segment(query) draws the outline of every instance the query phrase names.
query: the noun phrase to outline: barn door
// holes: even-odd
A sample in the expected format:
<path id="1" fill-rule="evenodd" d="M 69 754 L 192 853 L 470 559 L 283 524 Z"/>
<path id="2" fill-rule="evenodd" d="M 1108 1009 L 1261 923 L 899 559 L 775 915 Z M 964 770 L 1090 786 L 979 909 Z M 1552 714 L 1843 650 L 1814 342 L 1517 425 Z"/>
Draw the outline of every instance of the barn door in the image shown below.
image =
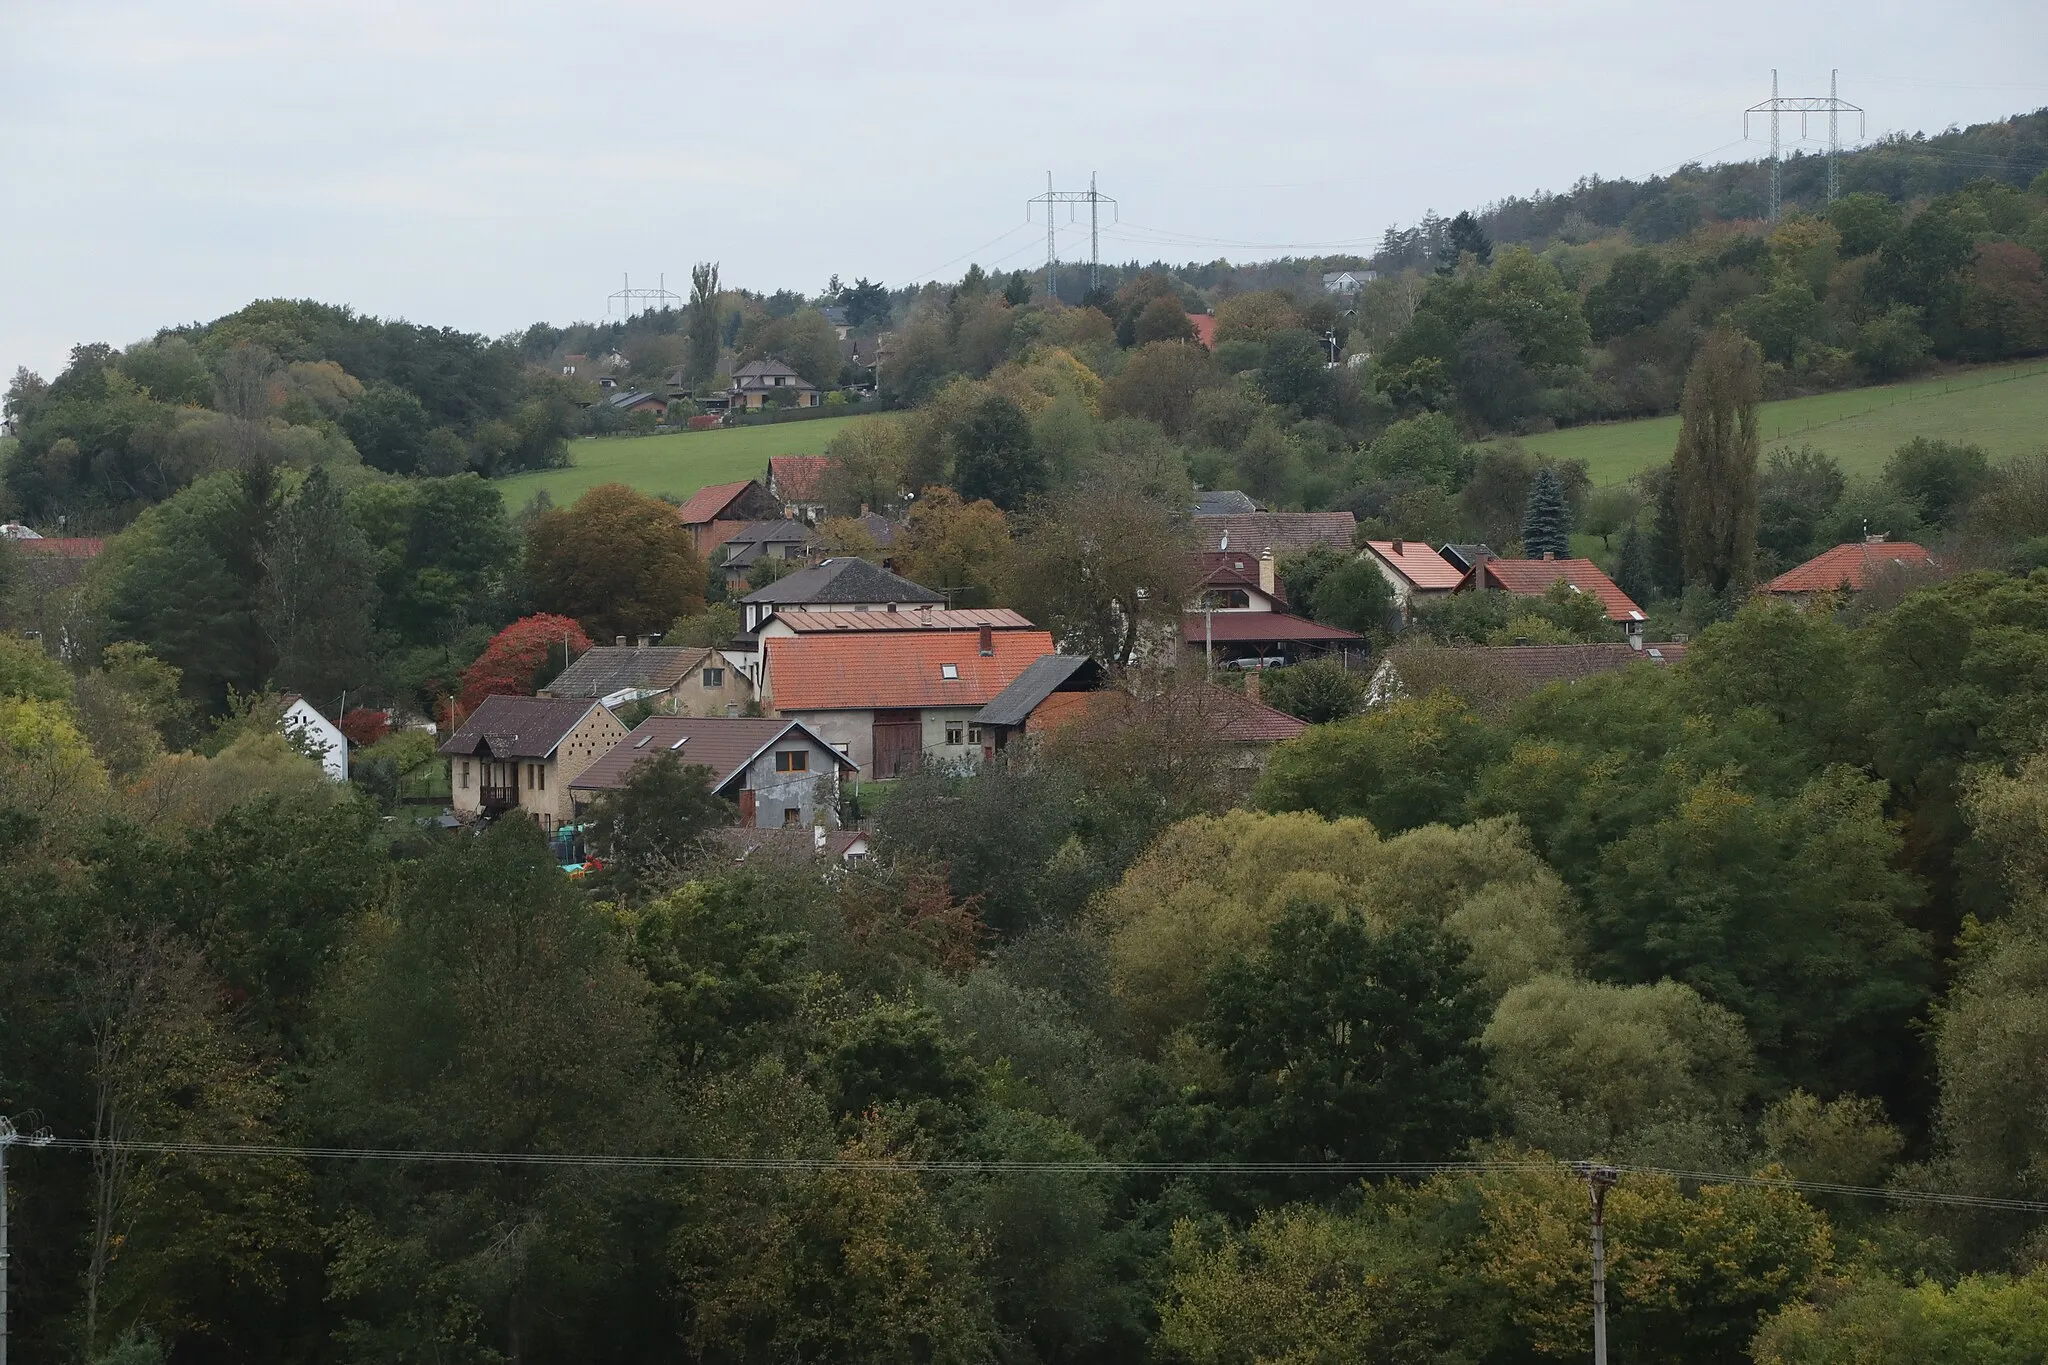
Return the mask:
<path id="1" fill-rule="evenodd" d="M 874 713 L 873 734 L 873 776 L 877 779 L 889 779 L 914 772 L 921 760 L 923 727 L 920 712 L 913 710 L 879 710 Z"/>

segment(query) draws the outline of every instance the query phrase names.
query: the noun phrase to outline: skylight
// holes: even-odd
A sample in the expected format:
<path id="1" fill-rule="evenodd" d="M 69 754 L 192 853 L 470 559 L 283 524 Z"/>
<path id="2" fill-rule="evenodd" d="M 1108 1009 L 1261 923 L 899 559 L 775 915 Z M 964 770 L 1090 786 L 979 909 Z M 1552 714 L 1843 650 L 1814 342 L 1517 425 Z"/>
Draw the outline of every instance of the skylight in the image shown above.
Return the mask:
<path id="1" fill-rule="evenodd" d="M 652 740 L 652 735 L 644 735 L 635 743 L 634 748 L 637 749 L 644 747 Z"/>
<path id="2" fill-rule="evenodd" d="M 682 748 L 687 741 L 688 737 L 684 736 L 677 739 L 668 746 L 671 751 Z"/>
<path id="3" fill-rule="evenodd" d="M 942 679 L 949 680 L 957 680 L 959 676 L 958 665 L 949 663 L 942 664 L 940 668 Z"/>

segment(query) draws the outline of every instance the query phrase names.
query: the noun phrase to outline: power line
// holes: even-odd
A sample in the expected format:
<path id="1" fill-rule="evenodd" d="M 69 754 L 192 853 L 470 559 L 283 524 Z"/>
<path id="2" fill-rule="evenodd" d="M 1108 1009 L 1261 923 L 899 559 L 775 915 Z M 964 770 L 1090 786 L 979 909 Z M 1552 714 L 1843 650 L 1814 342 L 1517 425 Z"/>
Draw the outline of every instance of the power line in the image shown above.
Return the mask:
<path id="1" fill-rule="evenodd" d="M 127 1141 L 55 1138 L 42 1145 L 68 1150 L 108 1150 L 148 1155 L 270 1160 L 285 1159 L 684 1171 L 717 1170 L 812 1173 L 834 1170 L 943 1174 L 1365 1175 L 1425 1175 L 1438 1173 L 1539 1172 L 1582 1173 L 1584 1164 L 1547 1159 L 1492 1159 L 1395 1162 L 1185 1161 L 1030 1161 L 947 1159 L 848 1159 L 838 1156 L 702 1156 L 582 1153 L 492 1153 L 475 1151 Z M 1614 1163 L 1620 1173 L 1676 1179 L 1701 1184 L 1728 1184 L 1921 1205 L 1951 1206 L 2048 1215 L 2048 1201 L 1803 1180 L 1773 1176 Z"/>
<path id="2" fill-rule="evenodd" d="M 1047 171 L 1048 188 L 1045 193 L 1027 200 L 1027 222 L 1030 222 L 1031 205 L 1041 204 L 1045 206 L 1047 235 L 1046 291 L 1048 299 L 1057 299 L 1057 280 L 1056 205 L 1065 203 L 1071 206 L 1085 202 L 1090 206 L 1090 291 L 1099 287 L 1099 207 L 1106 202 L 1116 214 L 1117 200 L 1098 192 L 1095 173 L 1091 172 L 1090 187 L 1085 191 L 1058 191 L 1053 188 L 1052 173 Z"/>
<path id="3" fill-rule="evenodd" d="M 1779 96 L 1777 69 L 1773 69 L 1771 98 L 1744 110 L 1744 137 L 1748 137 L 1750 114 L 1768 113 L 1770 120 L 1770 186 L 1768 221 L 1777 222 L 1781 207 L 1781 153 L 1780 118 L 1782 113 L 1797 112 L 1801 119 L 1801 142 L 1805 140 L 1808 114 L 1826 112 L 1829 118 L 1828 147 L 1828 200 L 1831 204 L 1838 196 L 1839 182 L 1839 114 L 1853 111 L 1859 118 L 1859 141 L 1863 135 L 1864 109 L 1839 99 L 1837 89 L 1838 71 L 1831 71 L 1829 97 Z"/>

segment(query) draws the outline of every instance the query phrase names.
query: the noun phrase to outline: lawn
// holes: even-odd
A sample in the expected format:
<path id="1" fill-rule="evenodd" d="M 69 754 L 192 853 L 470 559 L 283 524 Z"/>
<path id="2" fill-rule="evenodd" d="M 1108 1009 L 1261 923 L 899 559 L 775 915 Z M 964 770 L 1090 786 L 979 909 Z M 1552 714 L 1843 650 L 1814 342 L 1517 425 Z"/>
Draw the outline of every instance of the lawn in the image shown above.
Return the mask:
<path id="1" fill-rule="evenodd" d="M 646 493 L 686 498 L 705 485 L 765 476 L 768 458 L 780 454 L 822 454 L 831 437 L 854 418 L 846 417 L 638 437 L 606 437 L 571 441 L 571 466 L 509 477 L 497 483 L 508 509 L 516 511 L 543 489 L 557 505 L 567 504 L 592 487 L 611 482 L 624 483 Z"/>
<path id="2" fill-rule="evenodd" d="M 1808 444 L 1834 457 L 1850 474 L 1876 474 L 1895 448 L 1919 436 L 1970 442 L 1984 447 L 1995 460 L 2048 445 L 2048 365 L 2039 360 L 1978 368 L 1938 377 L 1767 403 L 1761 408 L 1761 430 L 1765 454 L 1780 446 Z M 1566 429 L 1520 439 L 1527 448 L 1563 458 L 1585 459 L 1595 485 L 1615 482 L 1670 458 L 1680 428 L 1676 415 Z"/>

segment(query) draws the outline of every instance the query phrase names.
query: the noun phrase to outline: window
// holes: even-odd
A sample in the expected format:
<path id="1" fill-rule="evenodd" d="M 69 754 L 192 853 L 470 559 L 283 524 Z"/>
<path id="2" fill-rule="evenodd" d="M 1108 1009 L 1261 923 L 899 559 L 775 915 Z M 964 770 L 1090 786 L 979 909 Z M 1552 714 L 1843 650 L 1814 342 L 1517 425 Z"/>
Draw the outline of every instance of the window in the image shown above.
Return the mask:
<path id="1" fill-rule="evenodd" d="M 724 684 L 724 668 L 708 668 L 701 669 L 702 686 L 707 689 L 721 688 Z"/>
<path id="2" fill-rule="evenodd" d="M 469 788 L 471 775 L 469 760 L 463 760 L 460 765 L 460 786 L 465 790 Z"/>
<path id="3" fill-rule="evenodd" d="M 941 674 L 943 680 L 957 680 L 959 676 L 958 665 L 950 664 L 941 664 Z"/>
<path id="4" fill-rule="evenodd" d="M 783 813 L 783 827 L 788 828 L 799 827 L 801 822 L 801 812 L 799 808 L 791 807 L 785 809 Z"/>
<path id="5" fill-rule="evenodd" d="M 967 735 L 967 742 L 971 745 L 980 746 L 983 742 L 983 735 L 982 728 L 977 725 L 969 725 Z"/>
<path id="6" fill-rule="evenodd" d="M 1207 610 L 1241 610 L 1250 608 L 1250 597 L 1245 589 L 1213 589 L 1206 592 L 1203 597 L 1203 607 Z"/>
<path id="7" fill-rule="evenodd" d="M 956 746 L 962 744 L 964 727 L 961 722 L 947 722 L 945 730 L 946 744 Z"/>
<path id="8" fill-rule="evenodd" d="M 534 779 L 535 765 L 528 764 L 526 767 L 526 786 L 528 790 L 533 790 L 535 783 Z"/>
<path id="9" fill-rule="evenodd" d="M 538 790 L 545 792 L 546 788 L 546 773 L 544 764 L 535 764 L 535 770 Z"/>
<path id="10" fill-rule="evenodd" d="M 776 772 L 797 773 L 808 771 L 808 751 L 778 751 L 775 756 Z"/>

